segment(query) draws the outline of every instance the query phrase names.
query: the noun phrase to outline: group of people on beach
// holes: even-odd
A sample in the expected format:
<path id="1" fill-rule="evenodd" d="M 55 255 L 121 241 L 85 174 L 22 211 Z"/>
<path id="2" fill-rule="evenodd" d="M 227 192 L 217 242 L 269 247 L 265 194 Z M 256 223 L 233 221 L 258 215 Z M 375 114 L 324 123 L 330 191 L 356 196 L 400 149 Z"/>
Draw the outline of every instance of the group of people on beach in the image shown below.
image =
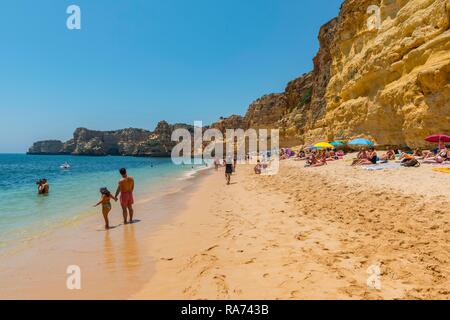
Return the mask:
<path id="1" fill-rule="evenodd" d="M 419 160 L 423 160 L 423 163 L 436 163 L 440 164 L 450 160 L 450 147 L 440 142 L 438 148 L 431 150 L 426 150 L 402 151 L 389 148 L 380 158 L 373 146 L 366 149 L 360 149 L 352 163 L 351 166 L 373 165 L 379 163 L 398 160 L 402 166 L 411 167 L 421 166 Z M 133 223 L 133 219 L 134 211 L 133 207 L 134 201 L 133 197 L 134 185 L 134 181 L 133 177 L 128 176 L 126 168 L 121 168 L 119 172 L 122 178 L 119 181 L 116 191 L 114 195 L 105 187 L 100 189 L 101 198 L 93 207 L 101 206 L 106 229 L 110 229 L 109 216 L 112 206 L 111 201 L 120 201 L 122 209 L 124 224 Z M 342 160 L 346 153 L 342 150 L 333 150 L 328 148 L 323 150 L 301 150 L 296 153 L 290 150 L 287 153 L 285 149 L 280 149 L 280 160 L 293 159 L 296 161 L 304 160 L 307 167 L 318 167 L 326 165 L 330 161 Z M 231 176 L 236 170 L 238 160 L 236 156 L 233 159 L 229 158 L 224 158 L 222 162 L 217 157 L 214 161 L 215 170 L 218 170 L 220 166 L 225 168 L 225 177 L 227 185 L 231 185 Z M 49 184 L 47 179 L 43 178 L 36 182 L 39 195 L 45 195 L 49 193 Z M 258 159 L 254 169 L 255 174 L 260 175 L 267 165 L 263 163 Z M 245 160 L 249 160 L 248 154 Z"/>
<path id="2" fill-rule="evenodd" d="M 373 146 L 366 148 L 361 148 L 352 162 L 351 166 L 360 166 L 382 164 L 391 161 L 398 161 L 401 166 L 410 167 L 417 167 L 421 165 L 420 160 L 424 163 L 432 163 L 441 164 L 450 160 L 450 147 L 444 143 L 439 143 L 439 146 L 433 150 L 395 150 L 389 147 L 383 155 L 379 156 Z M 306 161 L 305 167 L 318 167 L 326 165 L 328 162 L 343 159 L 346 153 L 342 150 L 333 150 L 328 148 L 323 150 L 301 150 L 296 153 L 290 150 L 286 153 L 285 149 L 281 149 L 280 160 L 291 159 L 298 161 L 302 160 Z M 259 172 L 259 167 L 255 167 L 255 173 Z"/>
<path id="3" fill-rule="evenodd" d="M 294 153 L 294 161 L 300 161 L 304 160 L 306 162 L 305 167 L 318 167 L 327 165 L 327 162 L 332 161 L 338 160 L 343 158 L 345 154 L 342 150 L 336 151 L 329 148 L 322 150 L 311 150 L 309 151 L 301 150 L 296 154 Z M 282 148 L 280 157 L 282 161 L 291 157 L 283 149 Z"/>
<path id="4" fill-rule="evenodd" d="M 380 163 L 386 163 L 389 161 L 394 161 L 398 160 L 402 166 L 409 167 L 417 167 L 421 165 L 420 159 L 424 163 L 432 163 L 441 164 L 446 161 L 450 161 L 450 147 L 440 143 L 439 147 L 433 150 L 423 150 L 417 149 L 409 151 L 395 150 L 390 148 L 379 158 L 373 146 L 368 151 L 363 149 L 359 151 L 357 157 L 351 165 L 368 165 Z"/>

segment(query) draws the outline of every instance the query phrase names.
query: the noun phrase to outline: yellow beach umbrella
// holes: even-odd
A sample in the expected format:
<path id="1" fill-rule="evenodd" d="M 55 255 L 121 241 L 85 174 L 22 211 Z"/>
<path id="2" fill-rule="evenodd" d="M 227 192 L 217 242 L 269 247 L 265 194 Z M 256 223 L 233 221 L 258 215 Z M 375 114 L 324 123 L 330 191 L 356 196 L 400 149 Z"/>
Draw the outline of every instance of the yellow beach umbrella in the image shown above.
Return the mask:
<path id="1" fill-rule="evenodd" d="M 329 143 L 325 142 L 322 142 L 315 144 L 314 147 L 322 149 L 334 149 L 334 146 Z"/>

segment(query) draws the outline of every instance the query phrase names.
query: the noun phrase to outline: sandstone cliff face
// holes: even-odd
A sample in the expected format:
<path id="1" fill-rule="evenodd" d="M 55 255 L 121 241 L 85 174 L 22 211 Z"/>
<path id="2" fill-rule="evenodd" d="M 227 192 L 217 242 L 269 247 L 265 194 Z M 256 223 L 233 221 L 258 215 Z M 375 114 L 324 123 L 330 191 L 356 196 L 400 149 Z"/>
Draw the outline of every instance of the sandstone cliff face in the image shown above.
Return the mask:
<path id="1" fill-rule="evenodd" d="M 326 90 L 325 133 L 329 140 L 353 137 L 363 135 L 382 145 L 408 145 L 412 147 L 424 147 L 424 136 L 436 133 L 450 131 L 450 1 L 446 0 L 346 0 L 342 6 L 331 51 L 331 77 Z M 381 9 L 381 29 L 367 30 L 367 7 L 375 2 Z"/>
<path id="2" fill-rule="evenodd" d="M 315 58 L 313 71 L 291 82 L 283 93 L 266 95 L 251 104 L 242 124 L 242 128 L 280 128 L 281 145 L 310 144 L 325 140 L 348 140 L 358 137 L 367 137 L 380 146 L 391 146 L 427 147 L 423 137 L 435 133 L 450 133 L 450 0 L 345 0 L 342 5 L 339 16 L 323 26 L 319 33 L 320 49 Z M 377 5 L 380 9 L 380 28 L 369 28 L 368 21 L 375 17 L 367 11 L 370 5 Z"/>
<path id="3" fill-rule="evenodd" d="M 84 155 L 94 156 L 117 155 L 142 156 L 150 156 L 155 157 L 170 156 L 171 151 L 175 143 L 171 141 L 171 135 L 173 130 L 177 128 L 185 128 L 192 131 L 192 126 L 182 124 L 170 125 L 166 121 L 161 121 L 153 132 L 141 129 L 130 128 L 121 130 L 111 131 L 98 131 L 81 128 L 76 129 L 71 140 L 64 143 L 60 141 L 44 141 L 35 143 L 29 150 L 28 154 L 61 154 Z"/>
<path id="4" fill-rule="evenodd" d="M 224 118 L 210 126 L 223 132 L 227 129 L 246 129 L 250 128 L 257 129 L 280 129 L 280 136 L 282 145 L 289 145 L 301 139 L 301 129 L 310 121 L 311 115 L 308 111 L 310 106 L 312 95 L 312 74 L 308 73 L 288 83 L 287 87 L 283 93 L 266 95 L 258 99 L 252 103 L 244 117 L 234 115 L 228 118 Z"/>
<path id="5" fill-rule="evenodd" d="M 226 129 L 242 129 L 246 128 L 243 117 L 238 115 L 233 115 L 227 118 L 221 118 L 218 122 L 211 124 L 211 128 L 220 130 L 221 132 L 225 132 Z"/>

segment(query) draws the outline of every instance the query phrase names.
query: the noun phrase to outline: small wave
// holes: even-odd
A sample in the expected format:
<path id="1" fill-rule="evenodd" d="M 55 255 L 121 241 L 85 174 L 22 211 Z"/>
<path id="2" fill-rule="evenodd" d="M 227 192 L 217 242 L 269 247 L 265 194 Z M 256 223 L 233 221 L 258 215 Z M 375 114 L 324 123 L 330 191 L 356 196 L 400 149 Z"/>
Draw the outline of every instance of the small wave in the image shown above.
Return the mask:
<path id="1" fill-rule="evenodd" d="M 200 167 L 195 167 L 188 171 L 183 174 L 184 175 L 177 180 L 185 180 L 190 179 L 194 177 L 200 172 L 206 170 L 211 169 L 211 167 L 209 166 L 198 166 Z"/>

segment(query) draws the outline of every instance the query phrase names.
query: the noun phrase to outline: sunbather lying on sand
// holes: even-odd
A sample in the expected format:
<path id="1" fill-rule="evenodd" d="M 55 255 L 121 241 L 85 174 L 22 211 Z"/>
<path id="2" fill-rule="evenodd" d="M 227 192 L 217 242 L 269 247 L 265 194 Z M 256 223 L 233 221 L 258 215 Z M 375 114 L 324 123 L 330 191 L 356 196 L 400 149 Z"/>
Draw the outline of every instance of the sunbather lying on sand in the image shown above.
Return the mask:
<path id="1" fill-rule="evenodd" d="M 450 161 L 450 150 L 446 148 L 440 150 L 438 154 L 436 156 L 432 157 L 428 157 L 424 158 L 424 163 L 438 163 L 440 164 L 446 161 Z"/>
<path id="2" fill-rule="evenodd" d="M 327 148 L 327 150 L 324 154 L 324 156 L 327 162 L 328 161 L 334 161 L 338 159 L 333 150 L 328 150 Z"/>
<path id="3" fill-rule="evenodd" d="M 440 143 L 438 147 L 435 149 L 431 151 L 424 151 L 422 155 L 424 160 L 430 159 L 434 159 L 439 155 L 441 151 L 450 149 L 443 143 Z"/>
<path id="4" fill-rule="evenodd" d="M 418 149 L 416 149 L 413 154 L 413 155 L 415 158 L 419 158 L 423 157 L 423 153 L 422 150 Z"/>
<path id="5" fill-rule="evenodd" d="M 304 151 L 299 151 L 297 155 L 297 158 L 302 159 L 303 159 L 307 156 L 306 155 Z"/>
<path id="6" fill-rule="evenodd" d="M 368 156 L 368 155 L 367 151 L 363 149 L 364 150 L 360 150 L 357 155 L 357 158 L 353 160 L 352 166 L 359 165 L 362 161 L 367 160 Z"/>
<path id="7" fill-rule="evenodd" d="M 320 155 L 311 154 L 309 158 L 307 160 L 305 167 L 318 167 L 322 166 L 327 165 L 327 160 L 324 154 Z"/>
<path id="8" fill-rule="evenodd" d="M 423 152 L 419 149 L 417 149 L 413 151 L 415 152 L 401 152 L 399 159 L 399 160 L 410 159 L 413 157 L 414 158 L 418 159 L 423 158 Z"/>
<path id="9" fill-rule="evenodd" d="M 376 164 L 378 159 L 378 157 L 374 147 L 371 147 L 368 153 L 364 151 L 363 153 L 357 155 L 361 157 L 360 159 L 356 159 L 352 164 L 352 166 L 361 165 L 369 165 Z"/>
<path id="10" fill-rule="evenodd" d="M 391 148 L 389 148 L 385 154 L 380 157 L 380 160 L 385 161 L 391 160 L 395 160 L 396 159 L 396 155 L 394 150 Z"/>
<path id="11" fill-rule="evenodd" d="M 312 153 L 308 155 L 306 159 L 306 164 L 305 166 L 307 167 L 312 166 L 318 163 L 319 162 L 318 159 L 314 153 Z"/>
<path id="12" fill-rule="evenodd" d="M 318 167 L 322 166 L 327 165 L 327 159 L 325 157 L 321 157 L 323 158 L 318 159 L 316 163 L 311 166 L 312 167 Z"/>

